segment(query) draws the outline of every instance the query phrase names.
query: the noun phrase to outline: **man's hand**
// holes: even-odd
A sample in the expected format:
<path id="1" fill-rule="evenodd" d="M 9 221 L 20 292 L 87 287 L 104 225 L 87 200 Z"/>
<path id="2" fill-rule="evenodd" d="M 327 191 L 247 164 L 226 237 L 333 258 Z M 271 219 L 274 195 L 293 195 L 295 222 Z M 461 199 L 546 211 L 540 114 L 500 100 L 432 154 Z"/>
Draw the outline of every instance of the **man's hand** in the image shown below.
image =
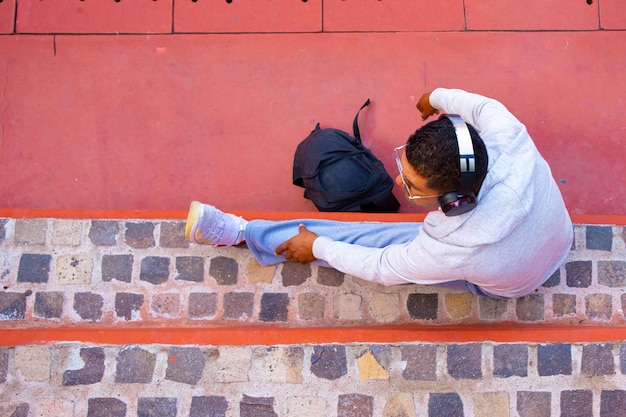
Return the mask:
<path id="1" fill-rule="evenodd" d="M 275 252 L 278 256 L 284 253 L 285 258 L 293 262 L 305 264 L 313 261 L 316 259 L 313 254 L 313 244 L 318 235 L 310 231 L 303 224 L 299 224 L 299 234 L 280 244 L 277 248 Z"/>
<path id="2" fill-rule="evenodd" d="M 422 120 L 426 120 L 431 116 L 435 114 L 439 114 L 439 110 L 435 109 L 430 103 L 430 96 L 431 92 L 423 94 L 416 105 L 417 109 L 421 112 Z"/>

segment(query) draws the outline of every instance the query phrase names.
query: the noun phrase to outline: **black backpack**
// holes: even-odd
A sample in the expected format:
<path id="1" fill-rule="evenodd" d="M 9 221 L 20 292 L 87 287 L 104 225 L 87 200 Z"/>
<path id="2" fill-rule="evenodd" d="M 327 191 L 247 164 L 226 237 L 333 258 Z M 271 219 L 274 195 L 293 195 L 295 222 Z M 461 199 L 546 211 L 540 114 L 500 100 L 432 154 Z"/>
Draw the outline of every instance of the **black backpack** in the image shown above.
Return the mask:
<path id="1" fill-rule="evenodd" d="M 398 212 L 400 204 L 392 193 L 394 182 L 385 169 L 383 163 L 368 149 L 362 144 L 358 124 L 358 117 L 361 110 L 370 104 L 369 98 L 356 114 L 353 123 L 354 137 L 343 131 L 331 128 L 321 129 L 319 122 L 310 135 L 299 144 L 294 155 L 293 174 L 293 184 L 305 188 L 304 197 L 311 200 L 319 211 L 328 212 L 332 211 L 351 212 Z"/>

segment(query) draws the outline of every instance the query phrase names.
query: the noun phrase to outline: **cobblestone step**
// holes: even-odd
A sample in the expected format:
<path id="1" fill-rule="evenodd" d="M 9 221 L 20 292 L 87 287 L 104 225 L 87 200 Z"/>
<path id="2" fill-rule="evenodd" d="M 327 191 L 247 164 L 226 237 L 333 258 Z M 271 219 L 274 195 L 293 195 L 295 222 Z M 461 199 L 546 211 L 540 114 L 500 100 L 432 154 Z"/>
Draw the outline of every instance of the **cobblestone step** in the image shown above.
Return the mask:
<path id="1" fill-rule="evenodd" d="M 491 300 L 419 285 L 382 288 L 331 269 L 289 264 L 261 267 L 245 247 L 219 249 L 188 244 L 183 238 L 184 222 L 177 220 L 114 219 L 2 218 L 0 230 L 0 416 L 139 417 L 263 417 L 267 416 L 310 417 L 561 416 L 626 417 L 626 346 L 624 334 L 626 294 L 625 229 L 622 225 L 575 224 L 575 240 L 569 258 L 546 284 L 527 297 L 509 301 Z"/>
<path id="2" fill-rule="evenodd" d="M 31 345 L 0 349 L 0 416 L 106 416 L 113 417 L 138 416 L 170 417 L 229 416 L 347 417 L 452 416 L 588 416 L 623 417 L 626 411 L 626 344 L 518 344 L 471 343 L 467 344 L 439 344 L 409 343 L 388 345 L 354 344 L 254 346 L 233 347 L 146 345 L 93 345 L 64 343 L 48 345 Z"/>
<path id="3" fill-rule="evenodd" d="M 508 323 L 527 324 L 618 326 L 625 325 L 626 281 L 625 230 L 623 226 L 576 224 L 574 245 L 564 265 L 535 293 L 516 300 L 495 300 L 418 285 L 387 287 L 374 285 L 331 269 L 288 263 L 269 267 L 259 265 L 246 248 L 217 248 L 187 244 L 183 236 L 184 222 L 176 220 L 124 220 L 0 219 L 0 327 L 5 328 L 54 327 L 85 325 L 114 326 L 132 324 L 185 327 L 242 324 L 279 325 L 291 327 L 326 327 L 416 324 L 426 326 Z"/>

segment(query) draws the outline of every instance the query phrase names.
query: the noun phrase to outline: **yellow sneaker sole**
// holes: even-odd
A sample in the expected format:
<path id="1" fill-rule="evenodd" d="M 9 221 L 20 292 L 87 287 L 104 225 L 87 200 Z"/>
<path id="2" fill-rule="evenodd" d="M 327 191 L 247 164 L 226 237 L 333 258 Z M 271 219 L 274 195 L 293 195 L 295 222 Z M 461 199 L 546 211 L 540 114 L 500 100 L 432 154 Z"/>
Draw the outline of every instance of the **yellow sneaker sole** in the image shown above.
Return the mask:
<path id="1" fill-rule="evenodd" d="M 195 223 L 197 222 L 200 217 L 201 213 L 202 207 L 201 203 L 197 201 L 193 201 L 190 206 L 186 222 L 185 232 L 185 236 L 188 241 L 192 242 L 196 241 L 191 239 L 191 232 Z"/>

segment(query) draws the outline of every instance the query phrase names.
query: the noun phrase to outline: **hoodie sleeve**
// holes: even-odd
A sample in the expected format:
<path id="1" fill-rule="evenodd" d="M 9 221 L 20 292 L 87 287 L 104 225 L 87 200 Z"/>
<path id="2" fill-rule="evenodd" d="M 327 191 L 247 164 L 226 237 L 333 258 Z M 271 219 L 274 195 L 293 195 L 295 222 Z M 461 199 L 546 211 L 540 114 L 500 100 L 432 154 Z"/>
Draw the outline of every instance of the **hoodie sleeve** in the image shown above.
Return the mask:
<path id="1" fill-rule="evenodd" d="M 436 284 L 463 279 L 461 263 L 465 257 L 464 248 L 452 247 L 434 239 L 422 230 L 419 235 L 411 242 L 404 244 L 394 244 L 381 248 L 372 248 L 336 241 L 326 237 L 319 237 L 314 241 L 313 252 L 315 257 L 325 261 L 336 269 L 359 278 L 384 285 L 391 285 L 411 283 L 426 284 Z"/>
<path id="2" fill-rule="evenodd" d="M 453 89 L 437 88 L 431 92 L 430 98 L 430 102 L 433 107 L 446 113 L 453 114 L 459 114 L 465 121 L 473 126 L 484 139 L 492 137 L 516 137 L 515 131 L 525 130 L 523 124 L 512 114 L 508 110 L 504 105 L 497 101 L 487 97 L 457 89 Z"/>

